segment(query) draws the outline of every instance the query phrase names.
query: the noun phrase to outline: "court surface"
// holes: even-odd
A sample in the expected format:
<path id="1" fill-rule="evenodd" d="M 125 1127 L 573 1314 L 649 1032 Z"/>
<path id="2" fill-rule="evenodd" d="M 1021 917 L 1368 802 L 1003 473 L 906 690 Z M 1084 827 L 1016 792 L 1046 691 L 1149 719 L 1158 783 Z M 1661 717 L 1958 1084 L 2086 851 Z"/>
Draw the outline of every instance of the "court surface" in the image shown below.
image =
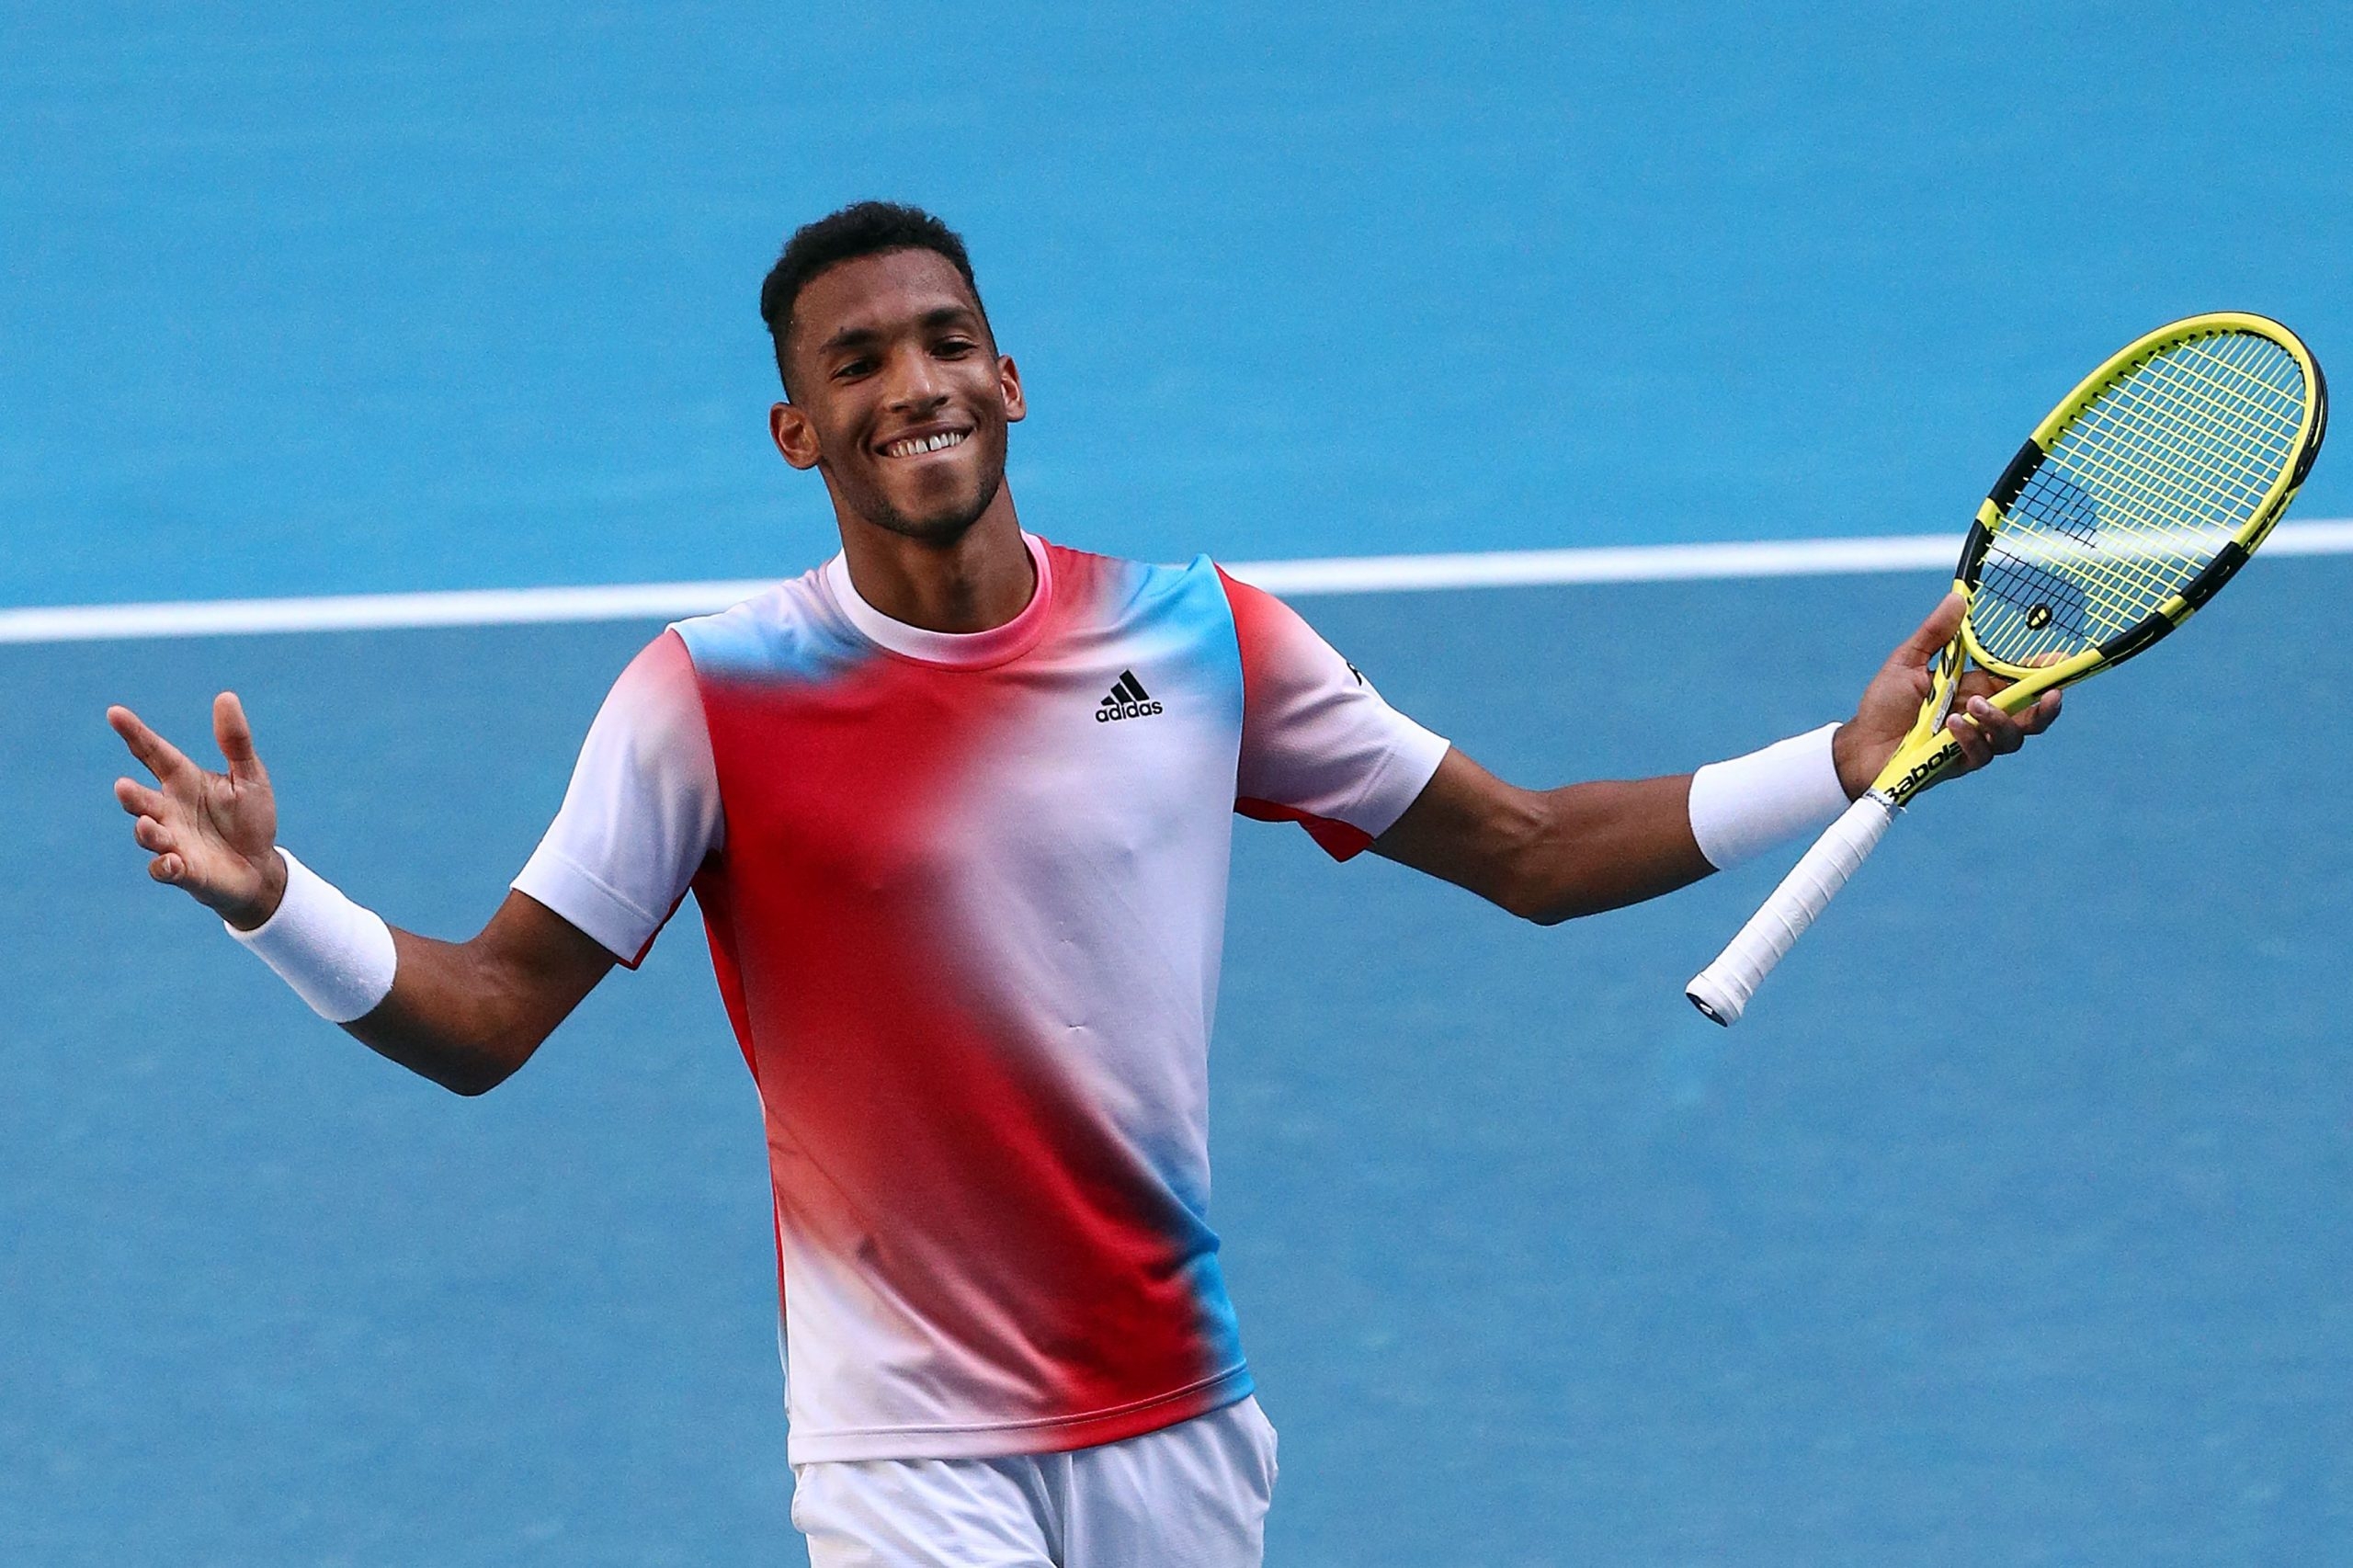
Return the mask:
<path id="1" fill-rule="evenodd" d="M 801 570 L 826 549 L 822 501 L 760 449 L 768 383 L 751 296 L 782 229 L 853 195 L 904 193 L 962 222 L 1038 412 L 1016 437 L 1013 481 L 1029 525 L 1078 547 L 1252 559 L 1957 528 L 2028 424 L 2097 358 L 2165 316 L 2227 304 L 2275 312 L 2347 364 L 2345 24 L 2331 11 L 1985 7 L 1968 23 L 1804 7 L 1761 29 L 1730 8 L 1497 9 L 1477 21 L 1382 6 L 1112 23 L 1082 7 L 943 25 L 933 10 L 527 6 L 499 12 L 5 6 L 0 75 L 2 606 L 753 576 Z M 2313 1564 L 2353 1558 L 2353 1037 L 2340 1007 L 2353 879 L 2336 767 L 2353 667 L 2340 628 L 2353 558 L 2259 560 L 2195 627 L 2123 676 L 2083 689 L 2033 755 L 1921 802 L 1731 1034 L 1693 1015 L 1679 989 L 1771 884 L 1779 858 L 1645 908 L 1541 932 L 1370 858 L 1335 868 L 1294 829 L 1241 824 L 1213 1075 L 1214 1219 L 1284 1467 L 1269 1550 L 1275 1564 Z M 244 694 L 298 852 L 403 926 L 471 932 L 537 841 L 601 692 L 655 622 L 0 645 L 0 1557 L 39 1564 L 756 1564 L 801 1560 L 790 1528 L 759 1119 L 689 909 L 497 1094 L 460 1102 L 324 1027 L 181 899 L 148 886 L 106 788 L 123 765 L 100 711 L 119 699 L 193 742 L 213 690 Z M 1934 572 L 1302 598 L 1300 607 L 1400 705 L 1519 781 L 1679 769 L 1834 717 L 1940 589 Z M 2324 454 L 2298 516 L 2353 515 L 2339 452 Z"/>

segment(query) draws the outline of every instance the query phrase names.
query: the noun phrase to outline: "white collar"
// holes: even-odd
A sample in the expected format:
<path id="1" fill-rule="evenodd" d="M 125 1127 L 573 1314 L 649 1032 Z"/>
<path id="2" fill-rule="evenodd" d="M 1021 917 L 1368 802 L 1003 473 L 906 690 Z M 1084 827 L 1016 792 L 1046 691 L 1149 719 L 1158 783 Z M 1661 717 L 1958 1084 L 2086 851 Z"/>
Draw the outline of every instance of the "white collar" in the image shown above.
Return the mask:
<path id="1" fill-rule="evenodd" d="M 1027 650 L 1041 630 L 1052 595 L 1051 563 L 1042 540 L 1024 531 L 1021 536 L 1036 569 L 1036 585 L 1028 604 L 1011 621 L 973 634 L 943 632 L 913 626 L 889 617 L 865 601 L 853 585 L 844 554 L 837 554 L 824 567 L 824 580 L 837 607 L 858 632 L 884 649 L 905 657 L 929 663 L 967 667 L 999 663 Z"/>

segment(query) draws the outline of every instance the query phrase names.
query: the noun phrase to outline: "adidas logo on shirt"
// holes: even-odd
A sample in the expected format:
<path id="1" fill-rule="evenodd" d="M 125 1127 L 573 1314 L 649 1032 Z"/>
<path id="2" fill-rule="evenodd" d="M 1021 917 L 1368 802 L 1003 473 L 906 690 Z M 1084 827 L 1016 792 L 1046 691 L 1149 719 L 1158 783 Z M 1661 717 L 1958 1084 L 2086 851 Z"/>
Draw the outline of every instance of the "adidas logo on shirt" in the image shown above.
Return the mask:
<path id="1" fill-rule="evenodd" d="M 1098 706 L 1094 716 L 1097 723 L 1157 715 L 1163 711 L 1162 703 L 1151 699 L 1131 670 L 1123 670 L 1119 679 Z"/>

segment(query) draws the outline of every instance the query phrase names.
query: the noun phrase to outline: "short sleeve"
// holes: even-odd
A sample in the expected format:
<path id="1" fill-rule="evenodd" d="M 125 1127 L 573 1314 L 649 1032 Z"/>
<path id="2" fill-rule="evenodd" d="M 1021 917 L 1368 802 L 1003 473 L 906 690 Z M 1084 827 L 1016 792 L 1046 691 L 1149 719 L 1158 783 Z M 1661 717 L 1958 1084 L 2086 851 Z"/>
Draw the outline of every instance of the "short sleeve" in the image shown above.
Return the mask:
<path id="1" fill-rule="evenodd" d="M 690 656 L 676 631 L 665 631 L 638 655 L 617 680 L 588 732 L 560 812 L 513 886 L 588 935 L 632 968 L 642 960 L 704 861 L 721 846 L 723 828 L 715 762 Z"/>
<path id="2" fill-rule="evenodd" d="M 1390 827 L 1427 785 L 1448 749 L 1448 742 L 1392 708 L 1352 665 L 1281 601 L 1221 573 L 1240 648 L 1244 684 L 1244 715 L 1235 810 L 1255 819 L 1299 821 L 1335 858 L 1350 858 Z"/>

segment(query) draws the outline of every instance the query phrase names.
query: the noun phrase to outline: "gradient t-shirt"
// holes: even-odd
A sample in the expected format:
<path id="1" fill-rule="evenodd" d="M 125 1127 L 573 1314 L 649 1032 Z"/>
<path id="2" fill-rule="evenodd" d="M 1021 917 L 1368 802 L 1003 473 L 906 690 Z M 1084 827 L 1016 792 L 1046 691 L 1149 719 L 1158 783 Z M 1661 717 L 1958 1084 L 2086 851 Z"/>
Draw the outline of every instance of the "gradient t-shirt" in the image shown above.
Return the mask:
<path id="1" fill-rule="evenodd" d="M 1395 711 L 1293 611 L 1208 562 L 1156 567 L 1068 551 L 1027 535 L 1038 585 L 1018 618 L 977 635 L 935 633 L 891 620 L 858 597 L 841 558 L 723 613 L 676 623 L 628 666 L 595 720 L 560 815 L 515 885 L 634 965 L 689 889 L 704 914 L 719 986 L 763 1105 L 771 1163 L 793 1460 L 974 1457 L 1076 1449 L 1142 1434 L 1243 1398 L 1252 1388 L 1208 1221 L 1207 1052 L 1217 992 L 1233 813 L 1296 821 L 1346 859 L 1393 823 L 1430 779 L 1447 743 Z"/>

